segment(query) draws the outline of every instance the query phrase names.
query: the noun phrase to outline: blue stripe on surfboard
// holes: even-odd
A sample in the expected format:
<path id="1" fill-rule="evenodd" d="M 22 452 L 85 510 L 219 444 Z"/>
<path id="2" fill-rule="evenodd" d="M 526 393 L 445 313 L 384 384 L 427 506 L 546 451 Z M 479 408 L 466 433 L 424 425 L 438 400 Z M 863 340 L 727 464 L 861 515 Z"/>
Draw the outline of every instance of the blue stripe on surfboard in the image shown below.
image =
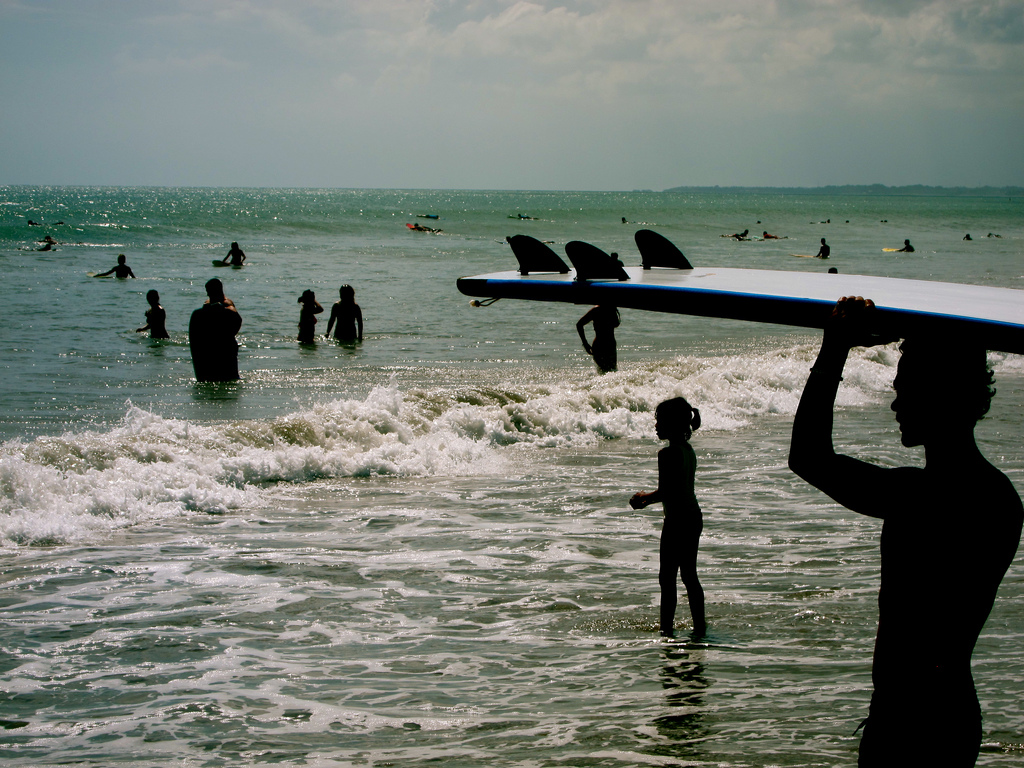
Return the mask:
<path id="1" fill-rule="evenodd" d="M 968 333 L 991 349 L 1024 354 L 1024 292 L 1011 289 L 877 277 L 726 268 L 666 272 L 631 270 L 630 282 L 576 282 L 569 276 L 522 277 L 514 273 L 494 273 L 459 280 L 459 289 L 468 295 L 589 304 L 605 303 L 627 308 L 818 328 L 824 327 L 836 299 L 843 295 L 864 295 L 877 301 L 879 319 L 895 333 Z M 717 277 L 717 283 L 791 283 L 793 294 L 699 286 L 693 283 Z M 973 313 L 960 310 L 963 303 L 978 309 Z M 935 305 L 957 307 L 957 311 L 947 311 Z M 816 296 L 800 296 L 801 289 Z"/>

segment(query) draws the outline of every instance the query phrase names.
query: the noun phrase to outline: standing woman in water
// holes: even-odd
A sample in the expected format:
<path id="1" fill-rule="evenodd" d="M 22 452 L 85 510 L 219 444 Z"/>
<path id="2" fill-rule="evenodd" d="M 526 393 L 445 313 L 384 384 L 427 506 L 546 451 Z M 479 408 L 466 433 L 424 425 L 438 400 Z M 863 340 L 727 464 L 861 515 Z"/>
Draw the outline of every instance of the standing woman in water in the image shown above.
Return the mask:
<path id="1" fill-rule="evenodd" d="M 330 336 L 332 328 L 337 323 L 334 337 L 336 341 L 346 342 L 363 341 L 363 320 L 360 306 L 354 302 L 354 289 L 346 283 L 339 288 L 339 301 L 334 304 L 325 335 Z"/>
<path id="2" fill-rule="evenodd" d="M 662 636 L 674 637 L 673 623 L 677 602 L 676 575 L 680 574 L 686 590 L 692 618 L 694 637 L 706 634 L 705 598 L 696 567 L 699 542 L 703 527 L 702 513 L 695 495 L 696 455 L 688 440 L 701 423 L 700 413 L 683 398 L 678 397 L 660 403 L 656 409 L 656 435 L 670 444 L 658 452 L 659 488 L 649 493 L 638 492 L 629 500 L 632 509 L 640 509 L 661 501 L 664 509 L 664 521 L 660 545 L 659 583 L 661 591 L 660 628 Z"/>
<path id="3" fill-rule="evenodd" d="M 297 301 L 303 306 L 300 312 L 298 342 L 302 344 L 313 344 L 317 320 L 316 315 L 323 312 L 323 307 L 316 301 L 314 291 L 306 289 Z"/>
<path id="4" fill-rule="evenodd" d="M 615 371 L 617 367 L 616 342 L 614 332 L 620 323 L 620 317 L 618 309 L 613 306 L 600 305 L 592 308 L 577 322 L 576 327 L 586 352 L 592 356 L 600 372 L 605 373 Z M 585 326 L 593 322 L 595 336 L 592 344 L 588 341 L 585 331 Z"/>

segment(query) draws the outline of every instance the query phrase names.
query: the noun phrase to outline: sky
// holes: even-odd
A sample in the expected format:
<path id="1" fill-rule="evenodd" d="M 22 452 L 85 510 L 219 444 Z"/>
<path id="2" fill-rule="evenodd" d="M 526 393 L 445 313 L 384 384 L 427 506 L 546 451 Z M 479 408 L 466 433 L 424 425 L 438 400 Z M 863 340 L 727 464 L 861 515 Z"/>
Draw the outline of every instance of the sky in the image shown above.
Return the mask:
<path id="1" fill-rule="evenodd" d="M 1024 0 L 237 0 L 0 0 L 0 184 L 473 189 L 658 190 L 676 186 L 815 186 L 837 184 L 1024 185 Z"/>

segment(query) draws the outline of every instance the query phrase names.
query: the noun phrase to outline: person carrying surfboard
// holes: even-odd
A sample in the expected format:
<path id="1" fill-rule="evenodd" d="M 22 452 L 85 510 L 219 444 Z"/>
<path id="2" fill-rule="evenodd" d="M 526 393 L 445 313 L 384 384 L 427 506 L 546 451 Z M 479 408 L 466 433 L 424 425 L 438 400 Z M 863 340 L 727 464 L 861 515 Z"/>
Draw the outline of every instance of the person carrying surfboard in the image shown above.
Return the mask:
<path id="1" fill-rule="evenodd" d="M 686 590 L 694 627 L 693 636 L 703 636 L 706 632 L 705 599 L 696 568 L 699 541 L 703 526 L 702 513 L 694 491 L 696 463 L 695 453 L 688 440 L 701 423 L 700 412 L 680 396 L 660 403 L 655 410 L 657 438 L 670 442 L 658 452 L 658 489 L 647 493 L 639 492 L 630 497 L 630 506 L 637 510 L 661 501 L 665 514 L 659 550 L 659 584 L 661 589 L 660 632 L 667 637 L 674 637 L 674 618 L 677 602 L 676 575 L 680 574 Z"/>
<path id="2" fill-rule="evenodd" d="M 132 278 L 136 277 L 131 269 L 126 263 L 126 258 L 124 254 L 119 254 L 117 258 L 117 265 L 106 272 L 96 274 L 94 277 L 100 278 L 112 274 L 121 279 Z"/>
<path id="3" fill-rule="evenodd" d="M 882 520 L 879 616 L 872 670 L 873 694 L 860 745 L 860 766 L 975 766 L 982 737 L 981 711 L 971 672 L 971 653 L 994 603 L 997 589 L 1018 547 L 1024 521 L 1024 507 L 1010 479 L 984 458 L 973 437 L 976 423 L 988 410 L 994 390 L 984 348 L 948 335 L 905 339 L 894 383 L 896 397 L 892 405 L 905 447 L 924 447 L 925 467 L 884 467 L 836 453 L 833 443 L 833 408 L 847 357 L 852 346 L 872 346 L 894 340 L 872 329 L 873 302 L 857 297 L 844 297 L 836 304 L 794 418 L 789 464 L 795 473 L 850 510 Z"/>

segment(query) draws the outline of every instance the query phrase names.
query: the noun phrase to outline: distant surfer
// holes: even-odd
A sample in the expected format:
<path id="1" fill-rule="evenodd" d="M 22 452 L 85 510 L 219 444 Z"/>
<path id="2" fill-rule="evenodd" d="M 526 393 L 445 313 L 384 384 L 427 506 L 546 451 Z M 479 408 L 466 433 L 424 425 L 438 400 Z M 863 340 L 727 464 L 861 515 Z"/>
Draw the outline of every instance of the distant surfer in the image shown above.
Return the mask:
<path id="1" fill-rule="evenodd" d="M 824 259 L 829 259 L 831 250 L 830 247 L 826 242 L 826 238 L 821 238 L 820 243 L 820 247 L 818 252 L 815 256 L 815 258 Z"/>
<path id="2" fill-rule="evenodd" d="M 192 313 L 189 325 L 189 342 L 196 379 L 201 382 L 212 382 L 233 381 L 239 379 L 238 364 L 238 345 L 235 338 L 242 321 L 233 302 L 225 296 L 222 282 L 215 278 L 206 283 L 207 300 L 202 307 Z"/>
<path id="3" fill-rule="evenodd" d="M 764 231 L 762 237 L 763 240 L 780 239 L 782 239 L 778 236 L 770 234 L 766 231 Z"/>
<path id="4" fill-rule="evenodd" d="M 1011 481 L 984 458 L 974 439 L 975 423 L 987 412 L 994 391 L 984 349 L 957 337 L 906 339 L 894 383 L 896 397 L 892 404 L 904 447 L 924 447 L 925 467 L 884 467 L 836 453 L 833 442 L 833 409 L 846 360 L 852 346 L 871 346 L 891 340 L 871 333 L 872 301 L 845 297 L 836 304 L 794 419 L 789 465 L 798 475 L 850 510 L 882 520 L 879 616 L 872 671 L 873 695 L 860 746 L 860 766 L 975 766 L 982 737 L 981 711 L 971 672 L 971 654 L 994 602 L 999 585 L 1018 548 L 1024 517 L 1021 501 Z"/>
<path id="5" fill-rule="evenodd" d="M 576 327 L 586 353 L 592 356 L 601 373 L 605 373 L 615 371 L 617 367 L 617 357 L 614 330 L 620 325 L 620 315 L 618 310 L 615 306 L 600 305 L 592 308 L 577 322 Z M 585 331 L 585 325 L 593 323 L 595 336 L 592 344 L 588 341 Z"/>
<path id="6" fill-rule="evenodd" d="M 749 229 L 745 229 L 743 232 L 726 235 L 721 235 L 721 237 L 731 238 L 739 241 L 743 241 L 748 240 Z"/>
<path id="7" fill-rule="evenodd" d="M 895 252 L 900 252 L 913 253 L 915 250 L 908 239 L 905 239 L 904 246 Z"/>
<path id="8" fill-rule="evenodd" d="M 98 278 L 114 274 L 116 278 L 124 279 L 136 277 L 131 269 L 126 263 L 126 256 L 120 253 L 117 258 L 117 265 L 109 270 L 95 275 Z"/>
<path id="9" fill-rule="evenodd" d="M 141 332 L 150 331 L 150 338 L 159 339 L 165 339 L 170 338 L 165 326 L 166 320 L 166 313 L 164 309 L 160 304 L 159 293 L 155 290 L 148 290 L 146 297 L 147 301 L 151 307 L 145 312 L 146 321 L 146 325 L 136 329 L 136 333 Z"/>
<path id="10" fill-rule="evenodd" d="M 972 241 L 973 239 L 970 234 L 971 233 L 967 233 L 963 238 L 964 241 Z"/>
<path id="11" fill-rule="evenodd" d="M 360 307 L 354 300 L 354 289 L 346 283 L 339 288 L 339 301 L 333 304 L 326 332 L 327 337 L 331 335 L 332 326 L 335 328 L 334 340 L 342 342 L 363 341 L 363 319 Z"/>
<path id="12" fill-rule="evenodd" d="M 316 315 L 324 311 L 322 306 L 316 301 L 315 294 L 312 290 L 306 289 L 297 301 L 302 305 L 298 327 L 299 331 L 297 340 L 301 344 L 313 344 L 315 339 L 315 328 L 317 321 Z"/>
<path id="13" fill-rule="evenodd" d="M 433 233 L 439 233 L 443 230 L 428 227 L 417 223 L 408 223 L 407 227 L 415 231 Z"/>
<path id="14" fill-rule="evenodd" d="M 232 242 L 229 251 L 222 261 L 221 263 L 225 265 L 236 266 L 242 266 L 246 260 L 246 256 L 237 242 Z"/>
<path id="15" fill-rule="evenodd" d="M 702 513 L 694 491 L 696 464 L 695 452 L 689 442 L 691 435 L 701 424 L 700 412 L 680 396 L 660 403 L 656 409 L 656 435 L 661 440 L 667 440 L 669 444 L 658 452 L 658 488 L 651 492 L 634 494 L 629 503 L 633 509 L 641 509 L 658 502 L 663 504 L 664 520 L 659 550 L 659 584 L 661 589 L 660 630 L 663 636 L 672 637 L 677 598 L 676 575 L 680 575 L 686 589 L 695 636 L 703 636 L 706 632 L 705 597 L 696 569 L 699 541 L 703 526 Z"/>
<path id="16" fill-rule="evenodd" d="M 28 219 L 27 221 L 27 225 L 30 226 L 43 226 L 39 223 L 34 221 L 35 220 Z"/>

